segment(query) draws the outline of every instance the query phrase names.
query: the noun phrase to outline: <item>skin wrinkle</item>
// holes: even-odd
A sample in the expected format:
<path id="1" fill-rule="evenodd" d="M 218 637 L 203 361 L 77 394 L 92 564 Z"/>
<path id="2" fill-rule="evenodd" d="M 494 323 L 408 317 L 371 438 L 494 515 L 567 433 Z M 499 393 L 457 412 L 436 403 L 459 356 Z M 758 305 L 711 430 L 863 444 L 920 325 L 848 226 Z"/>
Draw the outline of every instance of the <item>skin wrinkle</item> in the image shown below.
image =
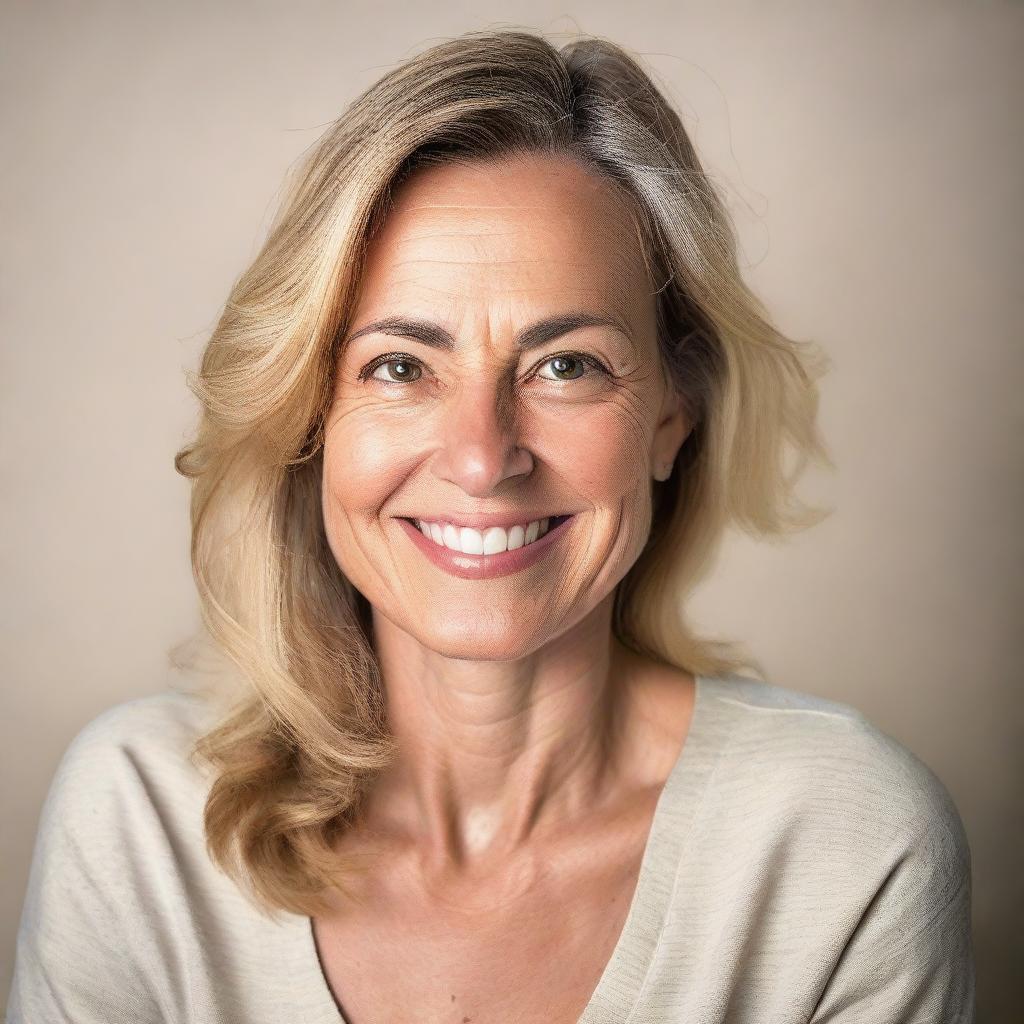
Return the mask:
<path id="1" fill-rule="evenodd" d="M 459 903 L 446 887 L 455 872 L 466 877 L 502 869 L 507 889 L 489 893 L 489 900 L 512 899 L 536 884 L 541 862 L 525 855 L 537 843 L 661 778 L 676 751 L 663 745 L 637 750 L 632 690 L 609 626 L 615 586 L 639 556 L 650 528 L 651 477 L 656 466 L 673 460 L 690 427 L 659 370 L 653 286 L 628 212 L 611 189 L 574 162 L 548 158 L 432 167 L 409 177 L 370 247 L 349 337 L 339 350 L 332 402 L 325 427 L 323 510 L 328 543 L 340 567 L 373 607 L 374 635 L 399 755 L 368 796 L 363 813 L 365 832 L 408 852 L 393 876 L 441 901 Z M 576 513 L 545 561 L 511 576 L 474 582 L 447 576 L 415 549 L 394 517 L 445 511 L 528 510 Z M 611 312 L 629 330 L 585 326 L 521 353 L 514 341 L 531 323 L 570 311 Z M 453 337 L 452 351 L 382 332 L 355 337 L 361 326 L 391 315 L 431 321 Z M 583 377 L 565 381 L 533 376 L 561 352 L 595 356 L 611 369 L 611 377 L 585 364 Z M 423 370 L 417 381 L 393 382 L 359 374 L 381 355 L 404 352 Z M 494 194 L 523 200 L 495 206 Z"/>

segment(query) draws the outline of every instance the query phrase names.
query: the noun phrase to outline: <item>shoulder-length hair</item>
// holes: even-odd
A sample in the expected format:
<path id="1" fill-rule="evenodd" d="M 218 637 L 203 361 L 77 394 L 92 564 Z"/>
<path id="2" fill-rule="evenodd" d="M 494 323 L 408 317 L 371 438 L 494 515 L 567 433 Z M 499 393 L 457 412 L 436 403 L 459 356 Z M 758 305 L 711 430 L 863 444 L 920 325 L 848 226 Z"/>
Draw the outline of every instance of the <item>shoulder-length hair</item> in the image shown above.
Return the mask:
<path id="1" fill-rule="evenodd" d="M 729 643 L 698 637 L 687 623 L 682 602 L 707 570 L 728 523 L 762 537 L 810 526 L 827 514 L 796 501 L 792 488 L 810 458 L 832 465 L 817 428 L 817 379 L 829 364 L 815 344 L 782 336 L 740 277 L 733 226 L 675 112 L 631 54 L 601 38 L 579 38 L 561 47 L 523 31 L 475 32 L 432 46 L 391 70 L 359 96 L 308 152 L 294 174 L 263 247 L 235 284 L 189 385 L 202 405 L 195 438 L 175 455 L 178 472 L 191 479 L 191 556 L 206 634 L 243 686 L 192 753 L 214 769 L 203 818 L 210 857 L 267 911 L 321 912 L 325 887 L 344 885 L 356 862 L 340 857 L 331 845 L 353 820 L 370 781 L 393 756 L 365 598 L 344 578 L 327 544 L 321 510 L 322 439 L 335 362 L 354 302 L 367 244 L 384 217 L 395 186 L 422 164 L 535 153 L 579 159 L 627 198 L 656 290 L 662 359 L 695 422 L 668 480 L 655 485 L 652 527 L 646 548 L 616 589 L 613 629 L 622 644 L 700 675 L 759 666 Z"/>

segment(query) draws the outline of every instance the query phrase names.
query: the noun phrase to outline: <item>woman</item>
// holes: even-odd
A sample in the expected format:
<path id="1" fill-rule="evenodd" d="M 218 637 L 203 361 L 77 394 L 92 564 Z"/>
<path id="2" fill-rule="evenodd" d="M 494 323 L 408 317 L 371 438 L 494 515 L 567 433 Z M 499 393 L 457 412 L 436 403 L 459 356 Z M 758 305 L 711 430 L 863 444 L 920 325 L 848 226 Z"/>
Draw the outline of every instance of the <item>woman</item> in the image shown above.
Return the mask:
<path id="1" fill-rule="evenodd" d="M 812 523 L 817 515 L 794 504 L 784 454 L 828 461 L 815 424 L 820 356 L 777 332 L 741 280 L 730 224 L 676 116 L 635 61 L 609 42 L 586 38 L 558 50 L 533 34 L 473 33 L 431 48 L 385 76 L 356 101 L 309 155 L 259 257 L 235 285 L 193 385 L 204 410 L 197 438 L 178 455 L 177 468 L 193 480 L 193 561 L 206 624 L 237 686 L 146 698 L 115 707 L 84 729 L 65 755 L 44 812 L 20 935 L 12 1013 L 14 1021 L 449 1022 L 839 1022 L 973 1019 L 969 851 L 957 810 L 934 773 L 852 708 L 737 674 L 755 663 L 693 634 L 679 608 L 730 522 L 764 536 Z"/>

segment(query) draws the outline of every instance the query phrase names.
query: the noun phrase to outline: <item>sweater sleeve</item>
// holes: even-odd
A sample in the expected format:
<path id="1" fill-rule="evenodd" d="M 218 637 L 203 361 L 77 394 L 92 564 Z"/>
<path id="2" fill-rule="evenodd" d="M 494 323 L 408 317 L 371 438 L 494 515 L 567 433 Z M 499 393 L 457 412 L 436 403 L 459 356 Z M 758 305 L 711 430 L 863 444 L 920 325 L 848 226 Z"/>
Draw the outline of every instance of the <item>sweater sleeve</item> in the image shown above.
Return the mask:
<path id="1" fill-rule="evenodd" d="M 68 747 L 54 777 L 42 811 L 18 935 L 13 982 L 7 1014 L 8 1024 L 102 1024 L 151 1024 L 180 1018 L 168 979 L 176 973 L 173 936 L 166 933 L 160 897 L 146 880 L 162 867 L 165 856 L 156 810 L 148 797 L 146 781 L 117 737 L 116 720 L 109 712 L 90 723 Z"/>
<path id="2" fill-rule="evenodd" d="M 912 825 L 898 845 L 893 861 L 843 950 L 808 1024 L 852 1024 L 869 1020 L 877 1024 L 973 1024 L 975 1017 L 975 970 L 971 929 L 971 856 L 962 821 L 947 794 L 932 815 Z"/>

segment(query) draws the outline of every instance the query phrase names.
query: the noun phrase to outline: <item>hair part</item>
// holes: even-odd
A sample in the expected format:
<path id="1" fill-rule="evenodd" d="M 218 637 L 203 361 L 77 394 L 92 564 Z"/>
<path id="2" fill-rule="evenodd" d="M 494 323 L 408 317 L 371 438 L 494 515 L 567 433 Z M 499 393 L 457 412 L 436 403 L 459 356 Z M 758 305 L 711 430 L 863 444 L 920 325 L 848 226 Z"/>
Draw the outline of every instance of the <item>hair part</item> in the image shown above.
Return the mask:
<path id="1" fill-rule="evenodd" d="M 815 345 L 782 336 L 740 277 L 733 226 L 677 115 L 633 56 L 607 40 L 583 36 L 558 49 L 538 34 L 482 31 L 444 41 L 401 63 L 360 95 L 309 151 L 292 177 L 262 249 L 235 284 L 189 385 L 202 407 L 196 435 L 174 458 L 177 471 L 191 480 L 191 557 L 206 635 L 241 685 L 225 702 L 219 722 L 195 744 L 194 758 L 214 770 L 203 818 L 210 855 L 265 911 L 322 912 L 326 886 L 345 888 L 358 864 L 335 853 L 333 843 L 355 817 L 370 783 L 394 756 L 377 661 L 370 641 L 368 604 L 339 570 L 325 537 L 321 504 L 323 435 L 339 342 L 347 329 L 369 241 L 385 219 L 395 188 L 421 165 L 532 153 L 573 157 L 610 183 L 629 202 L 655 291 L 662 363 L 694 423 L 667 482 L 653 484 L 653 519 L 648 545 L 616 589 L 612 629 L 623 644 L 659 661 L 707 676 L 760 666 L 735 644 L 699 637 L 687 622 L 683 601 L 708 570 L 727 525 L 767 538 L 810 526 L 828 514 L 797 501 L 793 486 L 810 459 L 832 466 L 817 429 L 818 379 L 829 363 Z"/>

